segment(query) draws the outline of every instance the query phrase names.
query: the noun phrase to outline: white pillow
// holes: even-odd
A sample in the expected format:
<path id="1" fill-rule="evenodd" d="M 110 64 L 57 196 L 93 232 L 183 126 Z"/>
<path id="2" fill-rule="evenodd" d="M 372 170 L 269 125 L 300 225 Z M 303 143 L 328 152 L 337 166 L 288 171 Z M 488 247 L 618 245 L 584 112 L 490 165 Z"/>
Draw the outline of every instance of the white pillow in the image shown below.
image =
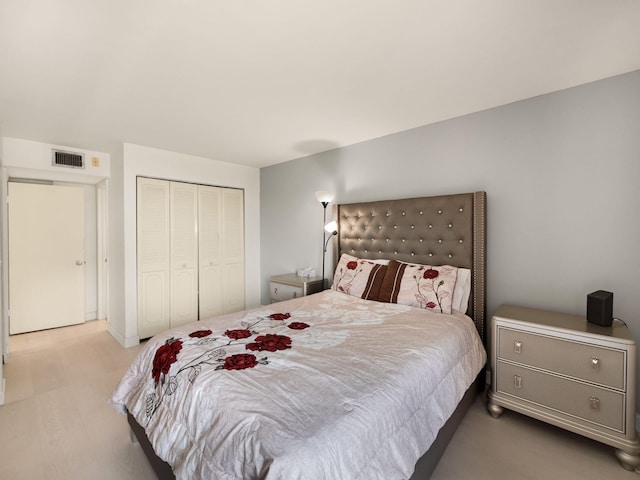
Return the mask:
<path id="1" fill-rule="evenodd" d="M 387 265 L 389 264 L 389 260 L 387 259 L 370 259 L 367 261 L 369 261 L 373 263 L 383 265 Z"/>
<path id="2" fill-rule="evenodd" d="M 471 270 L 464 268 L 458 268 L 458 272 L 453 292 L 452 309 L 460 311 L 464 313 L 467 311 L 471 289 Z"/>
<path id="3" fill-rule="evenodd" d="M 458 268 L 456 281 L 454 288 L 452 302 L 452 309 L 466 313 L 468 307 L 471 288 L 471 270 L 464 268 Z M 387 265 L 390 261 L 382 259 L 380 260 L 372 260 L 370 261 Z M 399 262 L 402 263 L 409 263 L 407 262 Z"/>

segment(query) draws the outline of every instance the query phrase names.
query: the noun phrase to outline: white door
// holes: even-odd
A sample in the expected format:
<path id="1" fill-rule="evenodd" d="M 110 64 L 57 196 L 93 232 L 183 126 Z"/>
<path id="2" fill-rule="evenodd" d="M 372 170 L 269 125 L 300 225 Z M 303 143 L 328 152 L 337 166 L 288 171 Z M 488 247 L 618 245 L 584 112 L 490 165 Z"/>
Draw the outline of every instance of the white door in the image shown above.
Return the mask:
<path id="1" fill-rule="evenodd" d="M 222 256 L 221 237 L 221 189 L 216 187 L 198 185 L 198 224 L 199 246 L 199 316 L 200 320 L 224 314 L 223 297 L 222 270 L 221 260 Z"/>
<path id="2" fill-rule="evenodd" d="M 15 183 L 9 183 L 8 227 L 9 231 L 9 312 L 10 334 L 14 334 L 83 323 L 85 315 L 84 246 L 84 189 L 77 187 Z"/>
<path id="3" fill-rule="evenodd" d="M 177 326 L 198 320 L 198 248 L 197 225 L 197 185 L 171 181 L 170 186 L 170 214 L 171 236 L 170 244 L 171 258 L 171 327 Z"/>
<path id="4" fill-rule="evenodd" d="M 222 190 L 222 241 L 223 263 L 223 300 L 225 313 L 239 311 L 245 309 L 244 282 L 244 195 L 242 190 L 227 188 Z"/>
<path id="5" fill-rule="evenodd" d="M 138 334 L 142 340 L 170 327 L 170 246 L 169 197 L 169 182 L 145 178 L 137 178 L 137 253 L 138 275 Z"/>

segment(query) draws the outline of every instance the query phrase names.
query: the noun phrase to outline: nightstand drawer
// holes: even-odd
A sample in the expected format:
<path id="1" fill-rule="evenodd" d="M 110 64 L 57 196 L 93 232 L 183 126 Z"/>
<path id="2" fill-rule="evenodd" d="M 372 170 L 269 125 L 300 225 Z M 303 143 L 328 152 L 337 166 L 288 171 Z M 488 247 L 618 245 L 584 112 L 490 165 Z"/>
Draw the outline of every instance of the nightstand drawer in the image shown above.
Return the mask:
<path id="1" fill-rule="evenodd" d="M 621 390 L 625 390 L 625 352 L 604 347 L 531 333 L 507 328 L 498 327 L 498 358 L 507 360 L 539 368 Z"/>
<path id="2" fill-rule="evenodd" d="M 304 296 L 303 286 L 295 286 L 274 282 L 270 282 L 270 297 L 272 302 L 276 302 L 298 298 Z"/>
<path id="3" fill-rule="evenodd" d="M 624 427 L 625 395 L 621 393 L 575 381 L 538 371 L 499 361 L 497 365 L 497 391 L 529 401 L 541 406 L 609 428 L 624 434 Z"/>

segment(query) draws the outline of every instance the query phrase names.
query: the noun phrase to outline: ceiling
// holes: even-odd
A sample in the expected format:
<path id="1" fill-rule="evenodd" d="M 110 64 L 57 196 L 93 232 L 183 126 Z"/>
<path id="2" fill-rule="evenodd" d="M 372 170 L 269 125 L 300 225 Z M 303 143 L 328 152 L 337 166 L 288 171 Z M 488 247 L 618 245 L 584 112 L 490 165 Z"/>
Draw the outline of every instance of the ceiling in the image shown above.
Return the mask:
<path id="1" fill-rule="evenodd" d="M 257 167 L 266 166 L 632 71 L 640 68 L 640 0 L 196 0 L 0 0 L 0 133 L 6 136 L 108 152 L 127 142 Z"/>

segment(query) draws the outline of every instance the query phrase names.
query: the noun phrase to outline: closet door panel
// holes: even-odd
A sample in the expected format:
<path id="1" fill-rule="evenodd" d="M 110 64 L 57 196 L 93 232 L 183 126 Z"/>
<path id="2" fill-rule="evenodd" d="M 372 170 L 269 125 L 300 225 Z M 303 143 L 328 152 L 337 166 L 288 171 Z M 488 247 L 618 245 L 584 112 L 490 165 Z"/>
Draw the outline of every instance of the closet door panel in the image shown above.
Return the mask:
<path id="1" fill-rule="evenodd" d="M 222 189 L 223 213 L 223 222 L 222 226 L 223 230 L 223 256 L 225 264 L 235 264 L 244 263 L 244 212 L 243 191 L 236 189 Z"/>
<path id="2" fill-rule="evenodd" d="M 147 338 L 170 327 L 169 319 L 168 296 L 165 292 L 169 292 L 169 281 L 168 272 L 155 272 L 143 273 L 140 275 L 138 288 L 139 293 L 138 302 L 138 310 L 140 313 L 138 318 L 139 326 L 139 338 Z"/>
<path id="3" fill-rule="evenodd" d="M 173 301 L 172 305 L 171 326 L 173 327 L 198 320 L 197 313 L 197 275 L 193 268 L 184 268 L 175 270 L 172 275 L 172 297 Z"/>
<path id="4" fill-rule="evenodd" d="M 224 281 L 223 285 L 224 291 L 224 307 L 225 313 L 235 312 L 245 309 L 244 282 L 244 264 L 232 264 L 224 266 L 223 273 Z"/>
<path id="5" fill-rule="evenodd" d="M 170 327 L 170 261 L 169 182 L 154 179 L 138 178 L 137 183 L 137 218 L 138 314 L 139 338 L 147 338 Z"/>
<path id="6" fill-rule="evenodd" d="M 224 309 L 225 313 L 241 310 L 245 308 L 244 283 L 244 191 L 236 189 L 222 189 L 222 247 L 223 269 L 224 303 Z"/>
<path id="7" fill-rule="evenodd" d="M 200 284 L 199 319 L 205 319 L 220 315 L 224 313 L 223 300 L 223 295 L 222 272 L 219 265 L 200 267 Z"/>
<path id="8" fill-rule="evenodd" d="M 200 319 L 212 317 L 224 313 L 223 303 L 222 268 L 221 226 L 221 188 L 198 185 L 198 226 L 199 248 L 199 315 Z"/>
<path id="9" fill-rule="evenodd" d="M 197 185 L 176 182 L 170 182 L 170 202 L 171 210 L 170 214 L 171 232 L 171 327 L 173 327 L 198 320 L 198 248 L 197 225 Z"/>

